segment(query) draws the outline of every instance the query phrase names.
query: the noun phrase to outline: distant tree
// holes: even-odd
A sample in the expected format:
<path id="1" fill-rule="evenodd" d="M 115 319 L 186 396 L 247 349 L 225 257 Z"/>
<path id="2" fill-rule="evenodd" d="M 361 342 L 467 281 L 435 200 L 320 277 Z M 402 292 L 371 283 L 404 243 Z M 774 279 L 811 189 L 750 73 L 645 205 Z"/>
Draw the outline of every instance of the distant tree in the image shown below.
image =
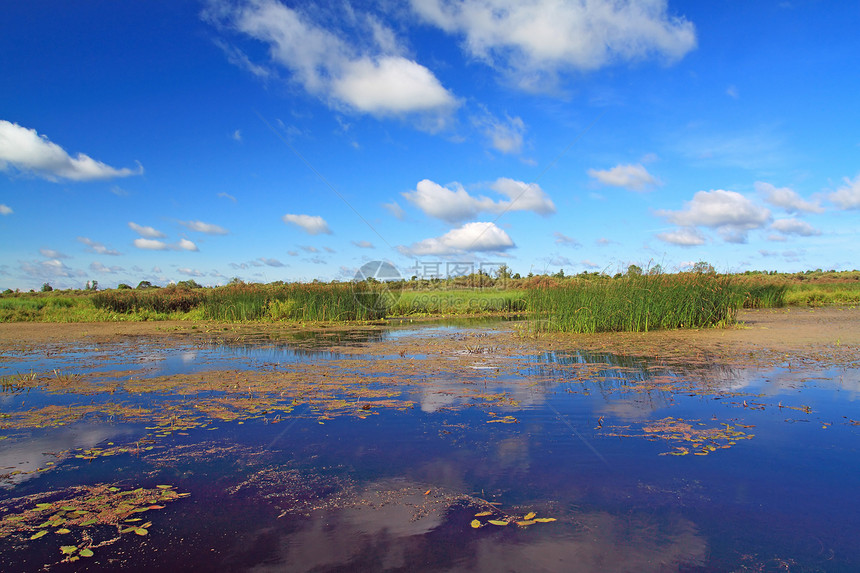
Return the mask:
<path id="1" fill-rule="evenodd" d="M 98 289 L 98 282 L 97 280 L 93 280 L 91 285 L 89 289 L 87 290 L 97 291 Z"/>
<path id="2" fill-rule="evenodd" d="M 563 279 L 565 276 L 565 274 L 563 268 L 561 269 L 559 269 L 559 271 L 553 275 L 551 275 L 555 278 L 559 279 Z"/>
<path id="3" fill-rule="evenodd" d="M 511 271 L 509 267 L 505 264 L 501 264 L 497 270 L 497 278 L 506 280 L 511 278 Z"/>
<path id="4" fill-rule="evenodd" d="M 228 283 L 226 284 L 233 286 L 241 285 L 245 284 L 245 283 L 241 278 L 237 277 L 232 277 Z"/>
<path id="5" fill-rule="evenodd" d="M 655 276 L 663 274 L 663 270 L 661 265 L 660 264 L 656 264 L 648 270 L 648 274 L 652 276 Z"/>
<path id="6" fill-rule="evenodd" d="M 201 285 L 192 279 L 188 279 L 190 280 L 181 281 L 177 283 L 178 287 L 189 289 L 198 289 L 203 287 Z"/>
<path id="7" fill-rule="evenodd" d="M 133 288 L 129 285 L 124 283 L 120 283 L 117 287 L 118 290 L 125 290 Z"/>
<path id="8" fill-rule="evenodd" d="M 50 292 L 54 290 L 52 286 L 48 283 L 47 282 L 43 284 L 41 288 L 41 292 Z"/>
<path id="9" fill-rule="evenodd" d="M 517 280 L 521 279 L 521 277 L 520 273 L 514 273 L 511 278 Z"/>
<path id="10" fill-rule="evenodd" d="M 3 291 L 3 294 L 13 294 L 13 290 L 8 288 Z"/>
<path id="11" fill-rule="evenodd" d="M 153 286 L 151 282 L 146 280 L 141 280 L 143 281 L 140 281 L 136 288 L 139 289 L 144 289 L 153 288 Z"/>
<path id="12" fill-rule="evenodd" d="M 642 268 L 637 265 L 633 264 L 632 264 L 628 266 L 626 273 L 627 276 L 641 276 L 642 274 Z"/>
<path id="13" fill-rule="evenodd" d="M 713 266 L 705 261 L 699 261 L 693 265 L 691 271 L 696 273 L 707 274 L 713 274 L 716 272 Z"/>

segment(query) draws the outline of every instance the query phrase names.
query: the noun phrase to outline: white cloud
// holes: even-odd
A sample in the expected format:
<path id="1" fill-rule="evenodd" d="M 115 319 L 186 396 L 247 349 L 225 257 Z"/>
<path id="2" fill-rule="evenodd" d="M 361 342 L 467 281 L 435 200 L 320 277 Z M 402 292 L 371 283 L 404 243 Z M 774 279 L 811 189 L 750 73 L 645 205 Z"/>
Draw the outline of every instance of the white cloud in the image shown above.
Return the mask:
<path id="1" fill-rule="evenodd" d="M 702 226 L 715 229 L 726 242 L 739 243 L 746 242 L 748 231 L 765 227 L 771 220 L 770 210 L 755 204 L 748 198 L 736 192 L 720 190 L 700 191 L 695 194 L 692 200 L 686 203 L 684 209 L 678 211 L 662 210 L 655 212 L 658 216 L 666 218 L 670 222 L 683 227 L 693 227 Z"/>
<path id="2" fill-rule="evenodd" d="M 413 244 L 408 247 L 400 246 L 397 250 L 406 255 L 420 256 L 425 255 L 447 255 L 467 252 L 490 251 L 502 251 L 515 247 L 514 243 L 504 230 L 489 222 L 472 222 L 450 231 L 440 237 L 426 239 Z"/>
<path id="3" fill-rule="evenodd" d="M 375 115 L 399 114 L 449 109 L 455 107 L 455 101 L 452 95 L 444 88 L 430 70 L 413 61 L 397 56 L 389 56 L 376 59 L 364 58 L 346 63 L 341 76 L 333 81 L 332 87 L 334 96 L 359 111 Z"/>
<path id="4" fill-rule="evenodd" d="M 259 260 L 268 266 L 273 267 L 285 267 L 284 263 L 274 258 L 270 258 L 260 257 Z"/>
<path id="5" fill-rule="evenodd" d="M 132 230 L 136 232 L 143 237 L 156 239 L 159 238 L 164 238 L 166 235 L 150 226 L 145 226 L 139 225 L 133 222 L 129 222 L 128 225 Z"/>
<path id="6" fill-rule="evenodd" d="M 69 258 L 67 255 L 55 250 L 46 248 L 41 248 L 39 252 L 43 256 L 50 259 L 60 259 Z"/>
<path id="7" fill-rule="evenodd" d="M 88 246 L 88 251 L 101 255 L 118 256 L 122 255 L 122 253 L 113 249 L 107 247 L 101 243 L 92 240 L 86 237 L 78 237 L 77 240 L 82 243 Z"/>
<path id="8" fill-rule="evenodd" d="M 220 198 L 224 198 L 228 199 L 234 203 L 237 201 L 235 197 L 225 192 L 220 192 L 216 195 Z"/>
<path id="9" fill-rule="evenodd" d="M 463 49 L 472 56 L 508 73 L 523 89 L 546 89 L 560 70 L 593 70 L 617 61 L 634 61 L 654 56 L 670 62 L 680 59 L 697 45 L 693 23 L 667 13 L 667 0 L 645 0 L 569 2 L 552 0 L 411 0 L 413 10 L 425 20 L 450 33 L 464 35 Z"/>
<path id="10" fill-rule="evenodd" d="M 29 276 L 36 278 L 44 279 L 60 277 L 79 277 L 86 276 L 86 272 L 79 270 L 70 268 L 61 261 L 57 259 L 34 262 L 26 262 L 22 263 L 20 269 Z"/>
<path id="11" fill-rule="evenodd" d="M 321 216 L 314 216 L 302 214 L 286 214 L 281 218 L 285 223 L 295 225 L 301 228 L 310 235 L 325 234 L 333 234 L 327 223 Z"/>
<path id="12" fill-rule="evenodd" d="M 586 259 L 581 261 L 580 260 L 580 264 L 587 268 L 596 269 L 594 268 L 599 268 L 600 265 L 592 261 Z"/>
<path id="13" fill-rule="evenodd" d="M 143 238 L 138 238 L 133 241 L 133 245 L 139 249 L 150 250 L 168 250 L 168 245 L 164 242 L 159 240 Z"/>
<path id="14" fill-rule="evenodd" d="M 353 245 L 360 248 L 372 249 L 375 247 L 374 246 L 371 242 L 363 240 L 361 241 L 351 241 Z"/>
<path id="15" fill-rule="evenodd" d="M 9 215 L 13 213 L 13 211 L 11 208 L 4 204 L 0 204 L 0 215 L 4 216 Z"/>
<path id="16" fill-rule="evenodd" d="M 517 154 L 521 152 L 523 143 L 523 137 L 526 130 L 525 124 L 521 118 L 507 116 L 502 120 L 487 112 L 483 115 L 473 118 L 472 122 L 483 134 L 489 141 L 491 147 L 502 153 L 511 154 Z"/>
<path id="17" fill-rule="evenodd" d="M 396 219 L 403 220 L 405 217 L 405 211 L 395 202 L 381 204 L 382 206 L 392 214 Z"/>
<path id="18" fill-rule="evenodd" d="M 212 235 L 223 235 L 230 234 L 228 230 L 217 225 L 200 221 L 180 221 L 181 224 L 193 231 L 199 232 Z"/>
<path id="19" fill-rule="evenodd" d="M 581 247 L 581 243 L 577 240 L 571 237 L 567 236 L 560 232 L 557 231 L 552 234 L 555 238 L 555 244 L 556 244 L 574 247 Z"/>
<path id="20" fill-rule="evenodd" d="M 605 185 L 621 187 L 636 191 L 644 191 L 651 187 L 659 184 L 658 180 L 650 174 L 642 164 L 629 164 L 627 165 L 618 165 L 608 170 L 603 170 L 589 169 L 587 172 L 589 176 L 596 179 Z"/>
<path id="21" fill-rule="evenodd" d="M 445 116 L 458 106 L 457 100 L 439 81 L 429 69 L 402 55 L 393 32 L 372 18 L 344 19 L 362 27 L 359 31 L 365 46 L 351 46 L 341 39 L 347 35 L 341 30 L 329 30 L 315 23 L 307 12 L 300 12 L 273 0 L 253 0 L 232 5 L 216 1 L 204 16 L 214 23 L 224 25 L 268 45 L 271 60 L 291 72 L 292 78 L 308 92 L 318 96 L 334 107 L 343 107 L 377 116 L 429 113 Z"/>
<path id="22" fill-rule="evenodd" d="M 475 217 L 481 212 L 500 213 L 508 211 L 532 211 L 546 215 L 555 212 L 555 205 L 540 187 L 534 183 L 529 184 L 505 178 L 501 178 L 487 186 L 497 192 L 508 197 L 510 201 L 496 201 L 485 196 L 475 197 L 469 194 L 460 183 L 454 182 L 446 188 L 428 179 L 420 181 L 416 186 L 416 190 L 402 193 L 405 198 L 429 216 L 452 222 L 457 222 Z"/>
<path id="23" fill-rule="evenodd" d="M 811 236 L 820 235 L 821 231 L 815 228 L 808 223 L 794 218 L 789 218 L 785 219 L 779 219 L 774 221 L 771 226 L 771 229 L 784 234 L 790 234 L 802 236 Z"/>
<path id="24" fill-rule="evenodd" d="M 816 213 L 820 213 L 824 211 L 822 207 L 816 203 L 809 202 L 805 200 L 798 194 L 788 187 L 778 188 L 769 183 L 759 181 L 754 184 L 755 189 L 764 199 L 768 203 L 776 207 L 781 208 L 789 213 L 803 212 Z"/>
<path id="25" fill-rule="evenodd" d="M 682 227 L 675 230 L 666 232 L 658 233 L 657 238 L 665 242 L 681 246 L 696 246 L 704 244 L 706 240 L 699 230 L 691 227 Z"/>
<path id="26" fill-rule="evenodd" d="M 100 273 L 114 274 L 115 273 L 124 271 L 123 267 L 116 266 L 112 266 L 108 267 L 100 262 L 94 262 L 89 265 L 90 271 Z"/>
<path id="27" fill-rule="evenodd" d="M 189 240 L 182 238 L 178 243 L 168 244 L 163 241 L 152 239 L 142 238 L 138 238 L 133 241 L 133 245 L 139 249 L 148 250 L 173 250 L 177 251 L 181 250 L 188 251 L 197 251 L 199 250 L 195 243 Z"/>
<path id="28" fill-rule="evenodd" d="M 10 166 L 21 171 L 30 172 L 49 180 L 55 181 L 60 178 L 76 181 L 101 180 L 143 174 L 143 168 L 139 164 L 137 169 L 122 168 L 118 169 L 96 160 L 82 153 L 73 158 L 61 147 L 47 139 L 44 135 L 40 136 L 36 131 L 5 120 L 0 120 L 0 170 L 7 170 Z"/>
<path id="29" fill-rule="evenodd" d="M 300 245 L 300 249 L 301 249 L 306 252 L 311 253 L 318 253 L 321 251 L 317 247 L 305 245 Z"/>
<path id="30" fill-rule="evenodd" d="M 232 135 L 232 137 L 235 141 L 240 142 L 242 141 L 242 137 L 240 129 L 236 129 Z"/>
<path id="31" fill-rule="evenodd" d="M 195 251 L 195 252 L 199 250 L 196 244 L 189 240 L 183 238 L 176 244 L 170 246 L 175 250 Z"/>
<path id="32" fill-rule="evenodd" d="M 832 202 L 841 208 L 846 210 L 853 209 L 860 209 L 860 174 L 853 181 L 847 177 L 843 179 L 845 184 L 834 192 L 829 194 L 827 198 Z"/>
<path id="33" fill-rule="evenodd" d="M 206 274 L 196 269 L 185 267 L 182 268 L 178 268 L 177 271 L 187 276 L 198 277 L 202 277 Z"/>

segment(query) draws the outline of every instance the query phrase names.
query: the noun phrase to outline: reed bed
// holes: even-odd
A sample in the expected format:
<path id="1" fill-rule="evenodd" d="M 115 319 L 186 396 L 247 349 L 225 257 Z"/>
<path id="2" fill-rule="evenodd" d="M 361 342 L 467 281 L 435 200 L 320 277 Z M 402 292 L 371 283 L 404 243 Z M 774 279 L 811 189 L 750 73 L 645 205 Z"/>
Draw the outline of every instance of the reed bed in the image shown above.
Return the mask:
<path id="1" fill-rule="evenodd" d="M 734 321 L 737 310 L 744 302 L 743 293 L 731 276 L 713 274 L 682 273 L 659 275 L 639 275 L 596 281 L 579 281 L 560 286 L 532 289 L 528 291 L 527 302 L 531 328 L 537 331 L 589 333 L 613 331 L 642 332 L 658 329 L 696 328 L 726 325 Z"/>
<path id="2" fill-rule="evenodd" d="M 263 320 L 284 320 L 309 322 L 326 321 L 359 321 L 378 320 L 387 314 L 391 304 L 389 292 L 382 285 L 352 284 L 292 284 L 277 286 L 240 285 L 223 287 L 213 290 L 203 303 L 203 315 L 204 319 L 234 321 Z"/>
<path id="3" fill-rule="evenodd" d="M 460 315 L 517 313 L 526 311 L 526 290 L 497 290 L 492 288 L 476 289 L 432 290 L 402 290 L 390 310 L 391 314 L 397 316 L 420 315 Z"/>

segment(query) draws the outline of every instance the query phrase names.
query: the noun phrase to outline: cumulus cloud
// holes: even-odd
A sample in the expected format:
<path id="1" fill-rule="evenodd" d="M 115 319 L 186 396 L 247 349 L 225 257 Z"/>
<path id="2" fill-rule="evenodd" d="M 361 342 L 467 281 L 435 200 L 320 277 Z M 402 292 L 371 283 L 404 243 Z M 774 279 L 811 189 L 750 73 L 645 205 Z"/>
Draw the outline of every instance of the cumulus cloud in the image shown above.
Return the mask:
<path id="1" fill-rule="evenodd" d="M 635 191 L 644 191 L 651 187 L 658 185 L 659 181 L 649 173 L 642 164 L 629 164 L 627 165 L 618 165 L 608 170 L 603 170 L 589 169 L 587 172 L 589 176 L 596 179 L 604 185 L 626 188 Z"/>
<path id="2" fill-rule="evenodd" d="M 119 256 L 123 253 L 107 247 L 101 243 L 92 240 L 86 237 L 78 237 L 77 240 L 87 246 L 89 251 L 100 255 Z"/>
<path id="3" fill-rule="evenodd" d="M 682 227 L 675 230 L 666 232 L 658 233 L 657 238 L 665 242 L 681 246 L 696 246 L 704 244 L 707 241 L 698 229 L 687 227 Z"/>
<path id="4" fill-rule="evenodd" d="M 170 247 L 164 242 L 159 240 L 153 239 L 142 238 L 138 238 L 133 241 L 133 245 L 139 249 L 150 250 L 166 250 Z"/>
<path id="5" fill-rule="evenodd" d="M 555 244 L 556 244 L 574 247 L 581 247 L 581 243 L 577 240 L 571 237 L 567 236 L 560 232 L 557 231 L 552 234 L 555 238 Z"/>
<path id="6" fill-rule="evenodd" d="M 178 268 L 177 271 L 187 276 L 200 277 L 206 276 L 204 275 L 206 274 L 196 269 L 186 267 Z"/>
<path id="7" fill-rule="evenodd" d="M 843 179 L 844 185 L 832 193 L 828 194 L 827 198 L 842 209 L 848 210 L 851 209 L 860 209 L 860 175 L 858 175 L 853 181 L 847 177 Z"/>
<path id="8" fill-rule="evenodd" d="M 375 247 L 374 246 L 371 242 L 364 240 L 360 241 L 351 241 L 353 245 L 360 248 L 372 249 Z"/>
<path id="9" fill-rule="evenodd" d="M 166 235 L 150 226 L 145 226 L 139 225 L 133 222 L 129 222 L 128 225 L 132 230 L 136 232 L 143 237 L 155 239 L 164 238 Z"/>
<path id="10" fill-rule="evenodd" d="M 50 259 L 60 259 L 69 258 L 67 255 L 55 250 L 46 248 L 41 248 L 39 252 L 43 256 Z"/>
<path id="11" fill-rule="evenodd" d="M 483 115 L 474 117 L 472 121 L 478 130 L 487 138 L 491 147 L 502 153 L 509 154 L 517 154 L 522 151 L 523 139 L 526 128 L 523 120 L 519 117 L 506 116 L 504 120 L 498 118 L 486 111 Z"/>
<path id="12" fill-rule="evenodd" d="M 414 256 L 431 255 L 446 255 L 470 252 L 491 251 L 499 252 L 515 247 L 514 243 L 505 231 L 490 222 L 472 222 L 450 231 L 439 237 L 426 239 L 415 243 L 408 247 L 402 246 L 397 248 L 402 254 Z"/>
<path id="13" fill-rule="evenodd" d="M 501 178 L 492 183 L 488 187 L 500 194 L 507 196 L 509 200 L 496 201 L 485 196 L 475 197 L 469 194 L 460 183 L 453 182 L 447 188 L 427 179 L 420 181 L 414 191 L 406 192 L 402 194 L 407 200 L 423 211 L 426 215 L 450 222 L 457 222 L 472 218 L 483 212 L 498 213 L 509 211 L 532 211 L 545 215 L 555 213 L 555 205 L 537 183 L 530 184 L 506 178 Z"/>
<path id="14" fill-rule="evenodd" d="M 230 232 L 226 229 L 217 225 L 200 221 L 180 221 L 181 224 L 193 231 L 199 232 L 212 235 L 225 235 Z"/>
<path id="15" fill-rule="evenodd" d="M 171 246 L 174 250 L 197 251 L 199 250 L 196 244 L 189 240 L 182 237 L 179 242 Z"/>
<path id="16" fill-rule="evenodd" d="M 782 209 L 789 213 L 805 212 L 812 213 L 822 213 L 824 210 L 820 205 L 804 200 L 801 196 L 791 189 L 787 187 L 777 188 L 773 185 L 769 183 L 759 181 L 754 184 L 756 190 L 764 199 L 768 203 L 774 206 Z"/>
<path id="17" fill-rule="evenodd" d="M 314 216 L 303 214 L 286 214 L 281 218 L 285 223 L 295 225 L 301 228 L 310 235 L 325 234 L 333 234 L 327 223 L 321 216 Z"/>
<path id="18" fill-rule="evenodd" d="M 807 236 L 821 235 L 821 231 L 815 228 L 808 223 L 794 218 L 788 218 L 786 219 L 779 219 L 774 221 L 771 226 L 771 229 L 780 233 L 792 235 Z"/>
<path id="19" fill-rule="evenodd" d="M 74 277 L 79 277 L 86 276 L 85 272 L 80 270 L 71 268 L 66 265 L 61 260 L 55 259 L 33 262 L 25 262 L 21 264 L 20 269 L 27 275 L 34 278 L 44 279 Z"/>
<path id="20" fill-rule="evenodd" d="M 133 241 L 133 245 L 139 249 L 148 250 L 154 250 L 197 251 L 199 250 L 196 244 L 187 239 L 181 239 L 176 243 L 169 244 L 160 240 L 144 238 L 138 238 Z"/>
<path id="21" fill-rule="evenodd" d="M 107 266 L 97 261 L 90 264 L 89 267 L 90 271 L 100 273 L 115 274 L 115 273 L 124 271 L 123 267 L 117 266 Z"/>
<path id="22" fill-rule="evenodd" d="M 558 72 L 569 70 L 594 70 L 609 64 L 622 61 L 635 61 L 655 56 L 667 62 L 677 61 L 697 46 L 693 23 L 668 13 L 666 0 L 643 0 L 571 2 L 560 2 L 556 0 L 526 0 L 518 2 L 507 0 L 411 0 L 412 9 L 426 21 L 449 33 L 463 35 L 463 49 L 472 56 L 510 75 L 521 88 L 532 90 L 550 88 Z"/>
<path id="23" fill-rule="evenodd" d="M 217 1 L 203 16 L 211 21 L 267 44 L 272 62 L 290 71 L 293 80 L 310 93 L 319 97 L 335 108 L 343 107 L 375 116 L 403 115 L 416 113 L 445 116 L 460 104 L 428 68 L 404 56 L 392 31 L 371 17 L 349 19 L 353 24 L 362 26 L 357 35 L 362 37 L 365 45 L 351 45 L 342 39 L 348 35 L 342 30 L 329 30 L 313 21 L 309 11 L 303 12 L 286 6 L 274 0 L 257 0 L 233 2 Z"/>
<path id="24" fill-rule="evenodd" d="M 9 215 L 13 213 L 13 211 L 11 208 L 4 204 L 0 204 L 0 215 L 4 216 Z"/>
<path id="25" fill-rule="evenodd" d="M 697 227 L 702 226 L 715 229 L 726 242 L 739 243 L 746 242 L 748 231 L 765 227 L 771 220 L 771 214 L 769 210 L 754 203 L 746 197 L 736 192 L 720 190 L 700 191 L 695 194 L 692 200 L 686 203 L 681 211 L 659 210 L 656 214 L 681 227 Z"/>
<path id="26" fill-rule="evenodd" d="M 300 249 L 301 249 L 306 252 L 311 253 L 318 253 L 321 251 L 317 247 L 305 245 L 300 245 Z"/>
<path id="27" fill-rule="evenodd" d="M 123 168 L 117 169 L 81 153 L 72 158 L 64 149 L 36 131 L 5 120 L 0 120 L 0 170 L 7 170 L 11 167 L 24 172 L 30 172 L 49 180 L 55 181 L 61 178 L 76 181 L 102 180 L 143 174 L 143 168 L 139 164 L 137 169 Z"/>

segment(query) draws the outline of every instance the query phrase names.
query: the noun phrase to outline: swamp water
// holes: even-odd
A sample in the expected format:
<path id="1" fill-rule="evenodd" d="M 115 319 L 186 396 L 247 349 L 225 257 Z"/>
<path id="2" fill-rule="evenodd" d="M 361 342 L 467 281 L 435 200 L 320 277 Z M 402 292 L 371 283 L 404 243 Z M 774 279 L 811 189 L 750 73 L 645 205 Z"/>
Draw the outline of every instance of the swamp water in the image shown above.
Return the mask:
<path id="1" fill-rule="evenodd" d="M 517 335 L 509 324 L 479 327 L 400 327 L 278 339 L 261 334 L 228 340 L 204 335 L 174 339 L 130 337 L 99 345 L 48 345 L 0 356 L 0 571 L 70 570 L 343 571 L 860 571 L 860 416 L 854 403 L 860 394 L 860 368 L 816 364 L 732 367 L 707 360 L 673 360 L 559 349 Z"/>

